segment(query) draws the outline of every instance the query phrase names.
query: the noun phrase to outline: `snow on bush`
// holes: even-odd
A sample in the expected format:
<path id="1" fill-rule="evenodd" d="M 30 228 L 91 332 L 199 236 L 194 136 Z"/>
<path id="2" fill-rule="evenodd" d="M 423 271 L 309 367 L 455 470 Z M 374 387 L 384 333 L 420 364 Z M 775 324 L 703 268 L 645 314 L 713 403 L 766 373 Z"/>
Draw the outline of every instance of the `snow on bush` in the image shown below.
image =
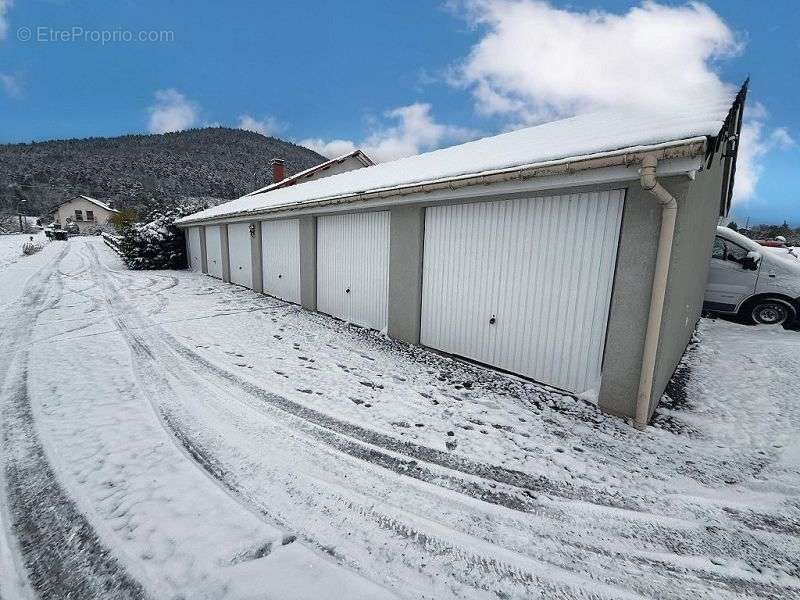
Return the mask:
<path id="1" fill-rule="evenodd" d="M 187 264 L 184 233 L 174 225 L 175 220 L 208 207 L 203 201 L 187 201 L 173 208 L 155 210 L 148 215 L 145 222 L 126 223 L 122 226 L 119 249 L 127 268 L 137 270 L 174 269 L 185 268 Z"/>
<path id="2" fill-rule="evenodd" d="M 23 255 L 32 255 L 40 251 L 45 245 L 41 242 L 34 241 L 34 238 L 31 236 L 29 240 L 24 243 L 22 247 L 22 251 Z"/>

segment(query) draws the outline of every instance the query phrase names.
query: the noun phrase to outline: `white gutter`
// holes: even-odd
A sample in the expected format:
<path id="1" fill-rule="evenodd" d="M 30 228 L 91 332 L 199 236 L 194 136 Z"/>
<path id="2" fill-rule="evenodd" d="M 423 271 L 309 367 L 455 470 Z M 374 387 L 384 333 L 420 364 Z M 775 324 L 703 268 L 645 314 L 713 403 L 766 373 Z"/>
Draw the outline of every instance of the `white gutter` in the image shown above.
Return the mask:
<path id="1" fill-rule="evenodd" d="M 284 203 L 273 206 L 232 212 L 191 219 L 191 215 L 180 219 L 176 224 L 179 228 L 239 217 L 249 217 L 256 218 L 261 215 L 284 211 L 366 201 L 371 199 L 430 192 L 441 189 L 454 190 L 468 186 L 540 177 L 570 174 L 580 171 L 617 166 L 629 166 L 641 163 L 644 155 L 651 154 L 660 160 L 686 158 L 704 154 L 707 137 L 696 137 L 691 139 L 613 151 L 585 157 L 573 157 L 477 174 L 457 176 L 438 180 L 343 194 L 303 201 Z"/>
<path id="2" fill-rule="evenodd" d="M 652 194 L 661 206 L 661 222 L 653 280 L 638 392 L 636 400 L 634 426 L 638 429 L 644 429 L 647 425 L 649 418 L 652 391 L 666 290 L 672 246 L 674 236 L 677 212 L 677 200 L 656 180 L 656 171 L 658 156 L 654 154 L 646 154 L 642 160 L 640 182 L 643 190 Z"/>

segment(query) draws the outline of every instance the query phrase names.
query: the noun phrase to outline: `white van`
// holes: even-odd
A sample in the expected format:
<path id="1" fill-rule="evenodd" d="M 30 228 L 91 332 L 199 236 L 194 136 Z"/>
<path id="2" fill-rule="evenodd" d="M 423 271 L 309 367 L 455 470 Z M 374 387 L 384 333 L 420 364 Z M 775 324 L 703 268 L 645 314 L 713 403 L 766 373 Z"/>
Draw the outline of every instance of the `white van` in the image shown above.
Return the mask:
<path id="1" fill-rule="evenodd" d="M 776 325 L 793 322 L 800 313 L 800 262 L 793 256 L 770 251 L 744 236 L 726 227 L 717 227 L 711 260 L 710 272 L 704 300 L 704 309 L 713 312 L 738 315 L 755 323 Z"/>

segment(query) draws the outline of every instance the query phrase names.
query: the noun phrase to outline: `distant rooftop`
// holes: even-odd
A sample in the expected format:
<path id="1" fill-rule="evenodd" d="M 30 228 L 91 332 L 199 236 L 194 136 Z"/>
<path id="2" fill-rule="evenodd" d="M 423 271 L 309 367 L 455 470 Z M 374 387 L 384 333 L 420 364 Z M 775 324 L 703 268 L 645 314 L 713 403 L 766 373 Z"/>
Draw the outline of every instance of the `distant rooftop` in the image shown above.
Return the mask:
<path id="1" fill-rule="evenodd" d="M 249 193 L 244 196 L 250 196 L 293 185 L 303 183 L 304 179 L 310 178 L 320 172 L 328 169 L 335 165 L 343 162 L 349 158 L 354 158 L 361 162 L 364 166 L 371 166 L 375 164 L 363 151 L 357 149 L 350 152 L 319 164 L 299 172 L 293 175 L 288 176 L 281 180 Z"/>
<path id="2" fill-rule="evenodd" d="M 111 212 L 120 212 L 109 205 L 103 202 L 87 196 L 85 195 L 78 195 L 70 198 L 64 201 L 53 207 L 53 211 L 59 207 L 72 201 L 76 199 L 81 198 L 94 204 L 101 208 Z"/>

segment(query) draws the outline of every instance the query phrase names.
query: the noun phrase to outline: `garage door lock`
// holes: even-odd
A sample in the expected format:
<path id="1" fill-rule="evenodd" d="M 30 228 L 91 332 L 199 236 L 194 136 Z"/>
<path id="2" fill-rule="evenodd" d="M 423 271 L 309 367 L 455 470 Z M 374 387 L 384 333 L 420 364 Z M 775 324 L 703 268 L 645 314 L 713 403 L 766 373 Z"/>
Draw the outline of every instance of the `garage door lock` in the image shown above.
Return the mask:
<path id="1" fill-rule="evenodd" d="M 491 315 L 493 316 L 489 319 L 489 324 L 491 325 L 495 325 L 496 323 L 496 319 L 495 315 Z"/>

